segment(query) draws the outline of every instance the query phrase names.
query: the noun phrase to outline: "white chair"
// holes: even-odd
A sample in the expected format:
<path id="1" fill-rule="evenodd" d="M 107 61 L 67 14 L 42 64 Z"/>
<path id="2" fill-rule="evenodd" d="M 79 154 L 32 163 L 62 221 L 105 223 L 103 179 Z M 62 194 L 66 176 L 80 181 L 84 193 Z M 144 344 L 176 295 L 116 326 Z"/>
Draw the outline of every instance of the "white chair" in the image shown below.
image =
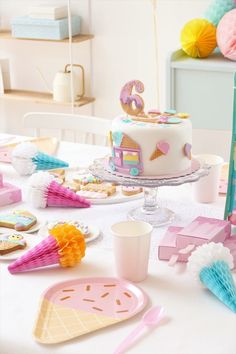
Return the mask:
<path id="1" fill-rule="evenodd" d="M 111 121 L 107 119 L 91 116 L 86 116 L 74 114 L 41 112 L 30 112 L 25 114 L 23 118 L 23 124 L 25 128 L 30 128 L 34 130 L 36 136 L 39 137 L 41 136 L 41 129 L 52 130 L 54 131 L 54 137 L 55 135 L 55 131 L 58 131 L 60 140 L 65 140 L 66 132 L 69 131 L 73 132 L 73 140 L 75 141 L 78 134 L 81 136 L 81 143 L 95 143 L 95 138 L 99 137 L 99 141 L 100 145 L 106 145 L 108 140 L 108 136 L 110 129 L 111 125 Z"/>

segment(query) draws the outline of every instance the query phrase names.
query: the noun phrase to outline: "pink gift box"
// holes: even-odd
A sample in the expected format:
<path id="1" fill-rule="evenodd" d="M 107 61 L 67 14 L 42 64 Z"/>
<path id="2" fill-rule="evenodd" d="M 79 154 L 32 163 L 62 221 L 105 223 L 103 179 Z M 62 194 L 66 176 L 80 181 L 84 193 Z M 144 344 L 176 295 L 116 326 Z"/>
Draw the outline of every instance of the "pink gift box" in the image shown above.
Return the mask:
<path id="1" fill-rule="evenodd" d="M 178 232 L 176 240 L 176 247 L 180 249 L 186 248 L 188 245 L 192 244 L 196 246 L 201 245 L 205 243 L 212 242 L 224 242 L 225 239 L 230 236 L 231 232 L 231 223 L 228 221 L 211 218 L 203 217 L 199 216 L 190 224 Z"/>
<path id="2" fill-rule="evenodd" d="M 225 243 L 223 243 L 225 247 L 229 248 L 230 252 L 233 257 L 234 265 L 234 270 L 236 267 L 236 236 L 233 236 L 228 238 L 223 242 Z"/>
<path id="3" fill-rule="evenodd" d="M 16 203 L 22 200 L 21 190 L 17 187 L 8 183 L 3 183 L 3 178 L 1 173 L 0 175 L 0 206 L 3 206 L 11 204 Z"/>
<path id="4" fill-rule="evenodd" d="M 170 260 L 172 256 L 176 255 L 177 257 L 178 255 L 178 261 L 181 262 L 187 262 L 191 252 L 184 253 L 184 254 L 178 252 L 181 250 L 176 247 L 176 241 L 178 232 L 179 232 L 184 228 L 180 227 L 172 226 L 167 229 L 167 231 L 160 242 L 158 249 L 158 256 L 159 260 Z"/>

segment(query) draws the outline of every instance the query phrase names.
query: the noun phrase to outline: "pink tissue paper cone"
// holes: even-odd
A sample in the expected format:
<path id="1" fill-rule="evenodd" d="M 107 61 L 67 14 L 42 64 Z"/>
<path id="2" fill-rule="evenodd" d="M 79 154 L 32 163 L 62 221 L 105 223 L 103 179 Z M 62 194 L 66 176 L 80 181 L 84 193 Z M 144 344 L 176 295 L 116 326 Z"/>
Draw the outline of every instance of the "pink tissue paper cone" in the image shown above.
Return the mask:
<path id="1" fill-rule="evenodd" d="M 25 253 L 14 262 L 9 265 L 8 268 L 9 272 L 13 274 L 15 273 L 22 272 L 36 268 L 42 267 L 59 263 L 59 259 L 58 252 L 59 248 L 56 240 L 53 236 L 49 236 L 46 238 L 37 245 Z"/>
<path id="2" fill-rule="evenodd" d="M 85 208 L 90 207 L 90 202 L 84 198 L 78 195 L 74 192 L 68 188 L 66 188 L 60 185 L 56 182 L 52 181 L 48 187 L 47 192 L 47 205 L 50 206 L 71 207 Z"/>

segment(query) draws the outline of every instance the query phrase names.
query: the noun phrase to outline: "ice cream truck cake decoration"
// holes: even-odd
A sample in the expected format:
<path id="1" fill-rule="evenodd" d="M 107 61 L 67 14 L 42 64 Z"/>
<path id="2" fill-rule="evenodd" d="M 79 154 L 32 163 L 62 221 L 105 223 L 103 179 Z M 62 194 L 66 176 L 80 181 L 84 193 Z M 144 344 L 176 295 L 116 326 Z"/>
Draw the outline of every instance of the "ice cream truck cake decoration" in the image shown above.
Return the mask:
<path id="1" fill-rule="evenodd" d="M 133 140 L 125 134 L 119 131 L 115 132 L 110 132 L 111 145 L 113 145 L 112 154 L 109 160 L 109 165 L 112 170 L 115 171 L 126 174 L 130 174 L 132 176 L 137 176 L 143 172 L 143 166 L 142 162 L 141 149 L 139 145 Z"/>

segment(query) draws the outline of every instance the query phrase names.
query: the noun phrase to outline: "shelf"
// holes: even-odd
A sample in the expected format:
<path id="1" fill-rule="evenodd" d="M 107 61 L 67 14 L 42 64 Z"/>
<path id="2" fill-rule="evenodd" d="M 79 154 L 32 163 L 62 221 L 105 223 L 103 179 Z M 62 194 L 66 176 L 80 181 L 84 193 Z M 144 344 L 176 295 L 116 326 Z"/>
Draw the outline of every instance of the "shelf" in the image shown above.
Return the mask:
<path id="1" fill-rule="evenodd" d="M 65 103 L 54 101 L 53 98 L 52 94 L 43 92 L 30 91 L 22 90 L 17 90 L 11 89 L 13 90 L 5 90 L 4 94 L 0 95 L 0 99 L 17 100 L 25 100 L 30 101 L 36 103 L 47 104 L 66 105 L 70 107 L 71 103 Z M 75 102 L 74 107 L 80 107 L 93 102 L 95 101 L 95 98 L 91 97 L 83 97 L 79 100 Z"/>
<path id="2" fill-rule="evenodd" d="M 172 54 L 170 59 L 171 63 L 171 68 L 183 69 L 188 70 L 217 71 L 228 72 L 235 72 L 236 68 L 235 60 L 234 62 L 226 58 L 218 51 L 214 51 L 209 57 L 205 58 L 192 58 L 187 55 L 183 50 L 178 50 Z"/>
<path id="3" fill-rule="evenodd" d="M 70 40 L 67 38 L 68 39 L 58 40 L 40 39 L 21 38 L 18 38 L 12 37 L 11 32 L 10 30 L 1 30 L 0 33 L 0 39 L 5 39 L 9 40 L 10 39 L 14 40 L 31 41 L 36 41 L 53 42 L 66 43 Z M 76 35 L 72 37 L 72 39 L 73 43 L 77 43 L 93 39 L 94 37 L 93 35 L 89 34 L 79 34 L 81 35 Z"/>

